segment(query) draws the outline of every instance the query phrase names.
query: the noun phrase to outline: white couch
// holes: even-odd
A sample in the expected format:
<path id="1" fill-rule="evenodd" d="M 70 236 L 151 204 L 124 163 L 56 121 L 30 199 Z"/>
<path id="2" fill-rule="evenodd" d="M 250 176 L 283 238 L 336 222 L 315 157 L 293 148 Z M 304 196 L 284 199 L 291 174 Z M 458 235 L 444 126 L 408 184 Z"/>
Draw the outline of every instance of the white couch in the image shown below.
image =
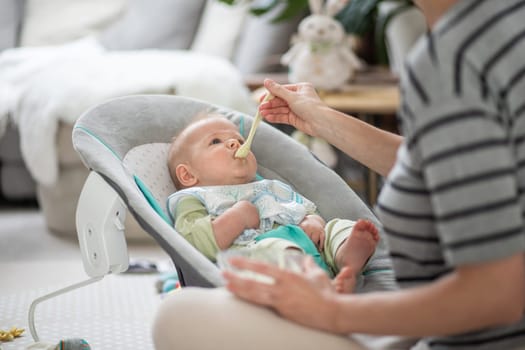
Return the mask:
<path id="1" fill-rule="evenodd" d="M 273 14 L 263 17 L 255 17 L 247 14 L 246 9 L 228 7 L 215 0 L 75 0 L 76 8 L 70 0 L 0 0 L 0 51 L 0 78 L 2 73 L 2 56 L 7 63 L 14 58 L 31 56 L 30 65 L 37 65 L 48 58 L 43 52 L 54 52 L 91 37 L 102 48 L 116 57 L 132 54 L 142 58 L 148 55 L 168 54 L 182 50 L 203 56 L 213 55 L 231 63 L 241 78 L 245 74 L 274 71 L 281 68 L 276 58 L 287 49 L 289 41 L 299 19 L 279 24 L 269 23 Z M 22 158 L 31 171 L 31 176 L 27 176 L 27 170 L 18 162 L 19 171 L 24 171 L 28 184 L 19 186 L 26 190 L 23 196 L 30 196 L 35 186 L 39 205 L 45 216 L 48 227 L 53 232 L 65 235 L 75 235 L 75 210 L 78 197 L 88 172 L 71 146 L 71 133 L 74 120 L 91 104 L 128 90 L 114 89 L 93 97 L 93 84 L 80 85 L 78 75 L 67 79 L 67 62 L 57 60 L 51 67 L 57 70 L 56 76 L 64 79 L 47 86 L 46 80 L 53 81 L 54 70 L 48 70 L 43 74 L 31 74 L 14 100 L 19 104 L 11 110 L 11 121 L 7 127 L 9 134 L 20 132 L 22 153 L 14 144 L 3 148 L 0 138 L 2 172 L 11 174 L 1 177 L 1 188 L 10 188 L 24 178 L 7 169 L 14 163 L 8 153 L 14 153 L 16 159 Z M 41 124 L 44 112 L 28 113 L 28 108 L 45 98 L 52 89 L 63 93 L 65 100 L 57 104 L 74 112 L 70 116 L 56 116 L 55 125 Z M 179 89 L 168 84 L 157 86 L 159 79 L 152 75 L 153 90 L 132 92 L 177 93 Z M 79 73 L 89 74 L 89 65 L 94 60 L 83 54 L 76 57 L 76 62 L 82 62 L 78 69 Z M 52 165 L 37 154 L 47 143 L 50 148 L 56 151 Z M 6 129 L 6 119 L 1 117 L 2 108 L 9 111 L 9 107 L 2 103 L 0 89 L 0 133 Z M 84 92 L 92 98 L 83 100 L 82 104 L 73 98 Z M 94 48 L 91 56 L 105 63 L 106 57 L 100 57 Z M 207 77 L 195 73 L 194 82 L 206 81 Z M 131 229 L 129 238 L 144 238 Z M 42 138 L 42 145 L 29 140 Z M 34 129 L 24 130 L 24 121 Z M 199 89 L 204 93 L 211 83 Z M 238 105 L 225 105 L 232 108 L 243 109 Z M 33 58 L 41 54 L 40 63 Z M 105 77 L 101 72 L 98 83 Z M 22 48 L 4 50 L 16 46 Z M 236 75 L 232 71 L 228 77 Z M 38 129 L 33 125 L 42 125 Z"/>

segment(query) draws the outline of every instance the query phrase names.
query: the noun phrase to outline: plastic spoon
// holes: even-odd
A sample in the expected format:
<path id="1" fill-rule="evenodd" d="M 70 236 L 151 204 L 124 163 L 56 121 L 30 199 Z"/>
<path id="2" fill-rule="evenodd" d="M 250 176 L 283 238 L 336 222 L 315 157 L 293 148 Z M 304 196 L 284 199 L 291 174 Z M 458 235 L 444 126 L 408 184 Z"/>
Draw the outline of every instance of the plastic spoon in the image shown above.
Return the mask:
<path id="1" fill-rule="evenodd" d="M 255 133 L 256 129 L 260 123 L 262 119 L 262 117 L 259 111 L 259 109 L 256 114 L 247 138 L 242 146 L 236 151 L 235 156 L 237 158 L 245 158 L 248 156 Z M 274 97 L 269 93 L 268 92 L 262 102 L 266 102 Z"/>

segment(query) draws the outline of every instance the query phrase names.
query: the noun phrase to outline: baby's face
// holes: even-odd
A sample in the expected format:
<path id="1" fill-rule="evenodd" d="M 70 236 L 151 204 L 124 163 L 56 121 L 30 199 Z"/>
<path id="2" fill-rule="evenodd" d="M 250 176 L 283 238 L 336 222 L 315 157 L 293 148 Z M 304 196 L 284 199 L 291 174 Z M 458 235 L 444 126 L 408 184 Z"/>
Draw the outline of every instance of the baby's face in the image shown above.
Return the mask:
<path id="1" fill-rule="evenodd" d="M 240 134 L 236 125 L 227 119 L 221 118 L 211 118 L 197 122 L 188 129 L 185 148 L 187 147 L 189 165 L 193 174 L 198 180 L 197 186 L 229 185 L 249 183 L 255 179 L 257 169 L 257 165 L 255 157 L 251 151 L 246 158 L 236 158 L 235 154 L 239 147 L 244 143 L 244 139 Z"/>

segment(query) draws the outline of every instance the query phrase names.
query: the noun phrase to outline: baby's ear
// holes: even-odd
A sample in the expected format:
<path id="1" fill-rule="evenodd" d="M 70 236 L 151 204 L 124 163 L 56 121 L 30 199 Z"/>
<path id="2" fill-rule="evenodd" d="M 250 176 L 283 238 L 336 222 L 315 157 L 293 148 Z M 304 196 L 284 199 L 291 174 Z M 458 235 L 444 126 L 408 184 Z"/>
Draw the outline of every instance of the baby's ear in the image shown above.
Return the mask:
<path id="1" fill-rule="evenodd" d="M 191 168 L 186 164 L 180 164 L 176 166 L 175 173 L 180 183 L 184 188 L 194 186 L 198 181 L 198 180 L 191 171 Z"/>

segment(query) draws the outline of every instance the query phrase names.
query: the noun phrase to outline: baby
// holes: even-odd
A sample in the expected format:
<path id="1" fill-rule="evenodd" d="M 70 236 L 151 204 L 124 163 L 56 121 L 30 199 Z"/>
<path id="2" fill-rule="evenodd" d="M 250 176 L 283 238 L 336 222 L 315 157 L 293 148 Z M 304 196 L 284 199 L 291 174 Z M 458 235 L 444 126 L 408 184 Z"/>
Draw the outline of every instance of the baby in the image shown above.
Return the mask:
<path id="1" fill-rule="evenodd" d="M 354 289 L 357 276 L 375 250 L 379 237 L 377 228 L 369 221 L 360 219 L 356 222 L 342 219 L 333 219 L 327 223 L 316 211 L 315 204 L 294 191 L 290 186 L 277 180 L 256 180 L 257 162 L 251 150 L 246 158 L 238 158 L 234 155 L 244 140 L 235 124 L 223 117 L 211 115 L 190 124 L 173 139 L 168 156 L 168 166 L 171 177 L 178 191 L 169 197 L 168 204 L 176 229 L 194 246 L 214 262 L 218 252 L 230 248 L 244 247 L 248 249 L 278 251 L 295 249 L 309 255 L 334 278 L 334 286 L 338 292 L 350 292 Z"/>

